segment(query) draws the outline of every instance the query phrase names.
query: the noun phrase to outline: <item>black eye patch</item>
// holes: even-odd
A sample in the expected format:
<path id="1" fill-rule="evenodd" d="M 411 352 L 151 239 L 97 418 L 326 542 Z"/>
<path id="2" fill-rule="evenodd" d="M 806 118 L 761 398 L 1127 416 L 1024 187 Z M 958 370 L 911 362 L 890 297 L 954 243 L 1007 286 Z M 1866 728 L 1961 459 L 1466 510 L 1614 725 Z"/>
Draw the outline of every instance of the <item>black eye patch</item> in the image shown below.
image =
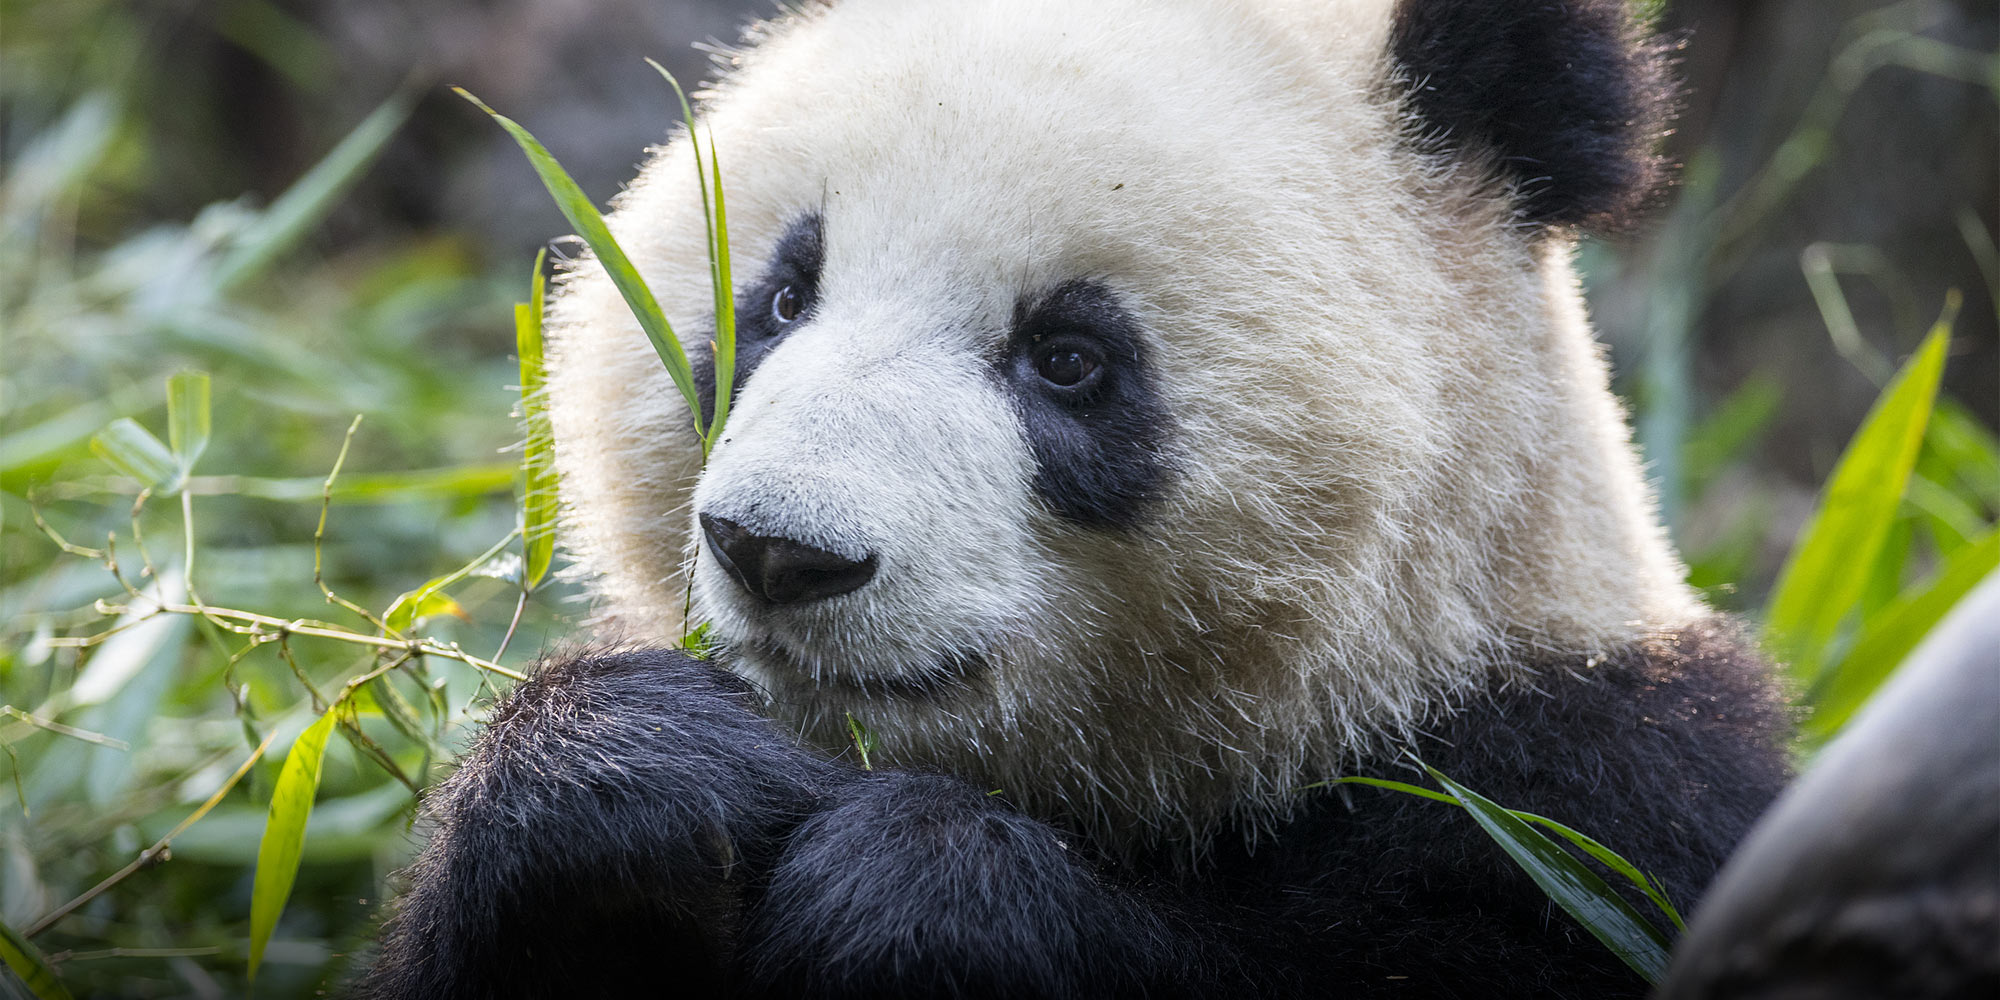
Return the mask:
<path id="1" fill-rule="evenodd" d="M 739 393 L 760 363 L 790 331 L 811 320 L 817 300 L 824 255 L 823 218 L 814 212 L 790 223 L 777 243 L 758 279 L 744 288 L 735 303 L 736 329 L 736 360 L 733 384 Z M 706 420 L 713 417 L 715 384 L 713 358 L 704 343 L 694 359 L 695 379 Z"/>
<path id="2" fill-rule="evenodd" d="M 1163 450 L 1174 428 L 1159 391 L 1147 343 L 1138 324 L 1107 287 L 1093 281 L 1076 278 L 1017 306 L 1006 350 L 996 371 L 1018 411 L 1037 465 L 1034 486 L 1039 496 L 1059 515 L 1078 524 L 1111 528 L 1131 528 L 1143 520 L 1147 505 L 1157 497 L 1169 470 Z"/>

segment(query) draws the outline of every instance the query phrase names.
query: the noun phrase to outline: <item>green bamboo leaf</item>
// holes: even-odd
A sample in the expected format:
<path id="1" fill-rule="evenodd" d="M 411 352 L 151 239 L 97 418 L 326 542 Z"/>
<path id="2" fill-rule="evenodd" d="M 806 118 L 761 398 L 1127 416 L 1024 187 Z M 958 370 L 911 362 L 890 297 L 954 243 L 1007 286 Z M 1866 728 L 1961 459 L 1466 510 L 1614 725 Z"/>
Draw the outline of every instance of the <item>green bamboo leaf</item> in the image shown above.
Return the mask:
<path id="1" fill-rule="evenodd" d="M 526 436 L 523 460 L 523 525 L 524 547 L 523 587 L 531 593 L 541 582 L 552 563 L 557 512 L 557 486 L 553 455 L 553 436 L 544 388 L 545 381 L 542 321 L 545 299 L 546 249 L 536 256 L 529 303 L 516 304 L 515 313 L 523 418 Z"/>
<path id="2" fill-rule="evenodd" d="M 1520 810 L 1508 809 L 1509 813 L 1524 821 L 1541 825 L 1563 836 L 1591 856 L 1625 878 L 1646 895 L 1677 928 L 1686 929 L 1681 916 L 1655 884 L 1627 860 L 1587 835 L 1546 817 Z M 1347 776 L 1327 780 L 1309 788 L 1321 785 L 1353 784 L 1376 787 L 1454 805 L 1463 805 L 1459 800 L 1449 795 L 1404 782 L 1369 777 Z"/>
<path id="3" fill-rule="evenodd" d="M 211 409 L 211 384 L 209 374 L 187 370 L 171 376 L 168 381 L 169 446 L 174 455 L 182 478 L 190 475 L 196 462 L 209 443 L 212 428 Z"/>
<path id="4" fill-rule="evenodd" d="M 335 721 L 336 706 L 329 709 L 300 735 L 287 755 L 275 787 L 258 852 L 252 891 L 251 933 L 248 975 L 253 982 L 267 945 L 294 884 L 302 853 L 306 826 L 314 805 L 326 744 Z"/>
<path id="5" fill-rule="evenodd" d="M 0 958 L 24 983 L 32 995 L 43 1000 L 70 1000 L 70 994 L 57 978 L 38 949 L 16 930 L 4 922 L 0 922 Z"/>
<path id="6" fill-rule="evenodd" d="M 517 528 L 474 559 L 450 573 L 433 579 L 418 588 L 400 595 L 383 614 L 384 621 L 395 633 L 407 632 L 419 619 L 443 613 L 464 617 L 463 611 L 457 603 L 444 594 L 445 589 L 458 583 L 500 555 L 522 532 Z"/>
<path id="7" fill-rule="evenodd" d="M 1818 676 L 1826 649 L 1844 618 L 1860 598 L 1871 569 L 1896 518 L 1909 476 L 1918 455 L 1944 367 L 1951 307 L 1882 394 L 1835 467 L 1818 508 L 1802 530 L 1776 586 L 1766 615 L 1765 636 L 1773 651 L 1790 663 L 1795 677 L 1810 685 Z"/>
<path id="8" fill-rule="evenodd" d="M 1446 794 L 1407 783 L 1384 779 L 1354 776 L 1347 776 L 1325 780 L 1317 785 L 1355 784 L 1386 789 L 1423 798 L 1455 805 L 1459 804 L 1457 800 Z"/>
<path id="9" fill-rule="evenodd" d="M 659 63 L 649 58 L 647 62 L 671 87 L 681 108 L 704 210 L 717 336 L 713 344 L 715 379 L 715 406 L 704 442 L 704 455 L 718 441 L 728 413 L 732 396 L 736 345 L 733 289 L 720 170 L 712 139 L 709 144 L 709 167 L 704 169 L 702 150 L 694 124 L 692 108 L 685 91 L 674 76 Z"/>
<path id="10" fill-rule="evenodd" d="M 1647 896 L 1678 930 L 1685 932 L 1686 926 L 1681 916 L 1657 884 L 1623 857 L 1592 838 L 1552 819 L 1532 813 L 1509 809 L 1510 813 L 1520 819 L 1546 827 L 1567 839 L 1590 856 L 1623 877 Z"/>
<path id="11" fill-rule="evenodd" d="M 566 218 L 590 247 L 626 301 L 690 409 L 697 434 L 705 434 L 705 423 L 687 357 L 655 298 L 612 235 L 599 212 L 552 155 L 521 125 L 498 113 L 461 87 L 453 90 L 489 115 L 515 139 Z"/>
<path id="12" fill-rule="evenodd" d="M 1926 446 L 1974 498 L 1989 509 L 2000 509 L 2000 440 L 1961 404 L 1948 398 L 1939 400 L 1926 433 Z"/>
<path id="13" fill-rule="evenodd" d="M 1563 909 L 1649 983 L 1659 983 L 1667 967 L 1670 942 L 1665 932 L 1647 920 L 1578 859 L 1510 811 L 1459 785 L 1433 768 L 1425 767 L 1434 780 L 1462 804 L 1485 832 Z"/>
<path id="14" fill-rule="evenodd" d="M 178 464 L 172 451 L 155 436 L 130 418 L 121 418 L 108 425 L 91 439 L 90 449 L 120 472 L 138 481 L 145 487 L 158 487 L 175 484 L 178 479 Z"/>
<path id="15" fill-rule="evenodd" d="M 729 411 L 735 360 L 735 321 L 725 205 L 719 159 L 712 136 L 709 143 L 709 159 L 713 182 L 713 218 L 710 250 L 715 301 L 717 338 L 713 345 L 715 378 L 715 407 L 705 444 L 705 452 L 719 439 Z"/>
<path id="16" fill-rule="evenodd" d="M 1993 529 L 1951 554 L 1929 580 L 1914 585 L 1897 601 L 1872 618 L 1848 653 L 1821 675 L 1821 682 L 1806 699 L 1814 711 L 1803 727 L 1809 739 L 1820 742 L 1834 735 L 1957 602 L 2000 566 L 2000 529 Z"/>
<path id="17" fill-rule="evenodd" d="M 406 87 L 381 104 L 323 158 L 281 194 L 237 239 L 218 267 L 214 279 L 215 292 L 228 293 L 258 275 L 324 218 L 333 205 L 362 175 L 408 117 L 415 104 L 415 91 Z"/>

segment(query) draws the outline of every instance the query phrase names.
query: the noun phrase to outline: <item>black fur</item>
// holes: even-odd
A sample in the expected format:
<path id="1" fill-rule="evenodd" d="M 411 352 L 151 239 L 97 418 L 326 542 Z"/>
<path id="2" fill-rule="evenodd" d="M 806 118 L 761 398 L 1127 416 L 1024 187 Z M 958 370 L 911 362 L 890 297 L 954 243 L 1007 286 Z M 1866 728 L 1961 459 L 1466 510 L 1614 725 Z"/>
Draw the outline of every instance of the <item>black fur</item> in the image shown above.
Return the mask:
<path id="1" fill-rule="evenodd" d="M 700 995 L 837 997 L 1360 996 L 1593 998 L 1643 995 L 1645 985 L 1553 906 L 1457 808 L 1385 791 L 1345 786 L 1313 794 L 1291 821 L 1252 850 L 1233 832 L 1206 846 L 1175 844 L 1157 859 L 1110 863 L 1091 845 L 951 776 L 858 771 L 801 749 L 750 710 L 740 685 L 712 667 L 671 652 L 627 650 L 549 663 L 510 697 L 463 766 L 426 803 L 434 831 L 360 995 L 385 998 Z M 1692 634 L 1605 664 L 1546 663 L 1535 687 L 1496 692 L 1439 725 L 1413 748 L 1439 770 L 1507 805 L 1551 816 L 1591 834 L 1658 876 L 1685 910 L 1784 777 L 1780 742 L 1788 721 L 1756 665 L 1729 636 Z M 1404 778 L 1392 753 L 1359 772 Z"/>
<path id="2" fill-rule="evenodd" d="M 812 319 L 819 297 L 819 284 L 824 261 L 823 219 L 817 213 L 800 217 L 789 224 L 770 255 L 764 271 L 757 280 L 744 288 L 734 306 L 736 325 L 736 355 L 733 384 L 737 395 L 764 359 L 790 333 Z M 715 374 L 713 356 L 702 350 L 695 358 L 695 382 L 705 421 L 714 418 Z M 802 308 L 795 319 L 782 323 L 772 310 L 773 296 L 789 285 L 799 297 Z"/>
<path id="3" fill-rule="evenodd" d="M 1434 147 L 1489 156 L 1514 189 L 1519 217 L 1530 223 L 1607 230 L 1623 227 L 1647 203 L 1668 174 L 1655 148 L 1671 117 L 1672 95 L 1666 46 L 1648 39 L 1625 0 L 1399 0 L 1390 39 L 1393 56 L 1409 87 L 1408 101 L 1423 123 L 1423 140 Z"/>
<path id="4" fill-rule="evenodd" d="M 1007 348 L 995 369 L 1015 404 L 1037 463 L 1035 491 L 1058 515 L 1085 526 L 1129 528 L 1143 520 L 1147 504 L 1157 496 L 1169 471 L 1163 452 L 1173 424 L 1158 390 L 1146 340 L 1137 322 L 1104 285 L 1079 279 L 1065 282 L 1037 299 L 1018 303 Z M 1050 385 L 1037 371 L 1037 358 L 1051 350 L 1086 352 L 1100 362 L 1093 381 L 1075 390 Z"/>

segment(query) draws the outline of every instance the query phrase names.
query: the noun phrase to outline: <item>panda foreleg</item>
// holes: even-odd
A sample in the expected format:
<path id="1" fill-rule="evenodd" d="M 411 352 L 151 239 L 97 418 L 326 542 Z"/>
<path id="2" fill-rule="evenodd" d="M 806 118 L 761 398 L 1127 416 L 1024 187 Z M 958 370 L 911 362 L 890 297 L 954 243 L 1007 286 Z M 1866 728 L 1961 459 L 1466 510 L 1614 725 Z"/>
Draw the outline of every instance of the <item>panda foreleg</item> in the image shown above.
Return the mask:
<path id="1" fill-rule="evenodd" d="M 459 766 L 425 801 L 432 839 L 407 872 L 408 884 L 372 968 L 354 987 L 357 996 L 391 998 L 642 996 L 682 988 L 697 996 L 729 992 L 746 891 L 823 791 L 840 783 L 844 769 L 798 746 L 752 709 L 742 683 L 705 663 L 664 650 L 602 649 L 545 663 L 497 707 L 488 728 Z"/>
<path id="2" fill-rule="evenodd" d="M 751 917 L 745 945 L 746 977 L 772 997 L 1089 997 L 1177 993 L 1214 970 L 1174 912 L 1100 878 L 1054 828 L 1018 813 L 961 780 L 937 775 L 874 771 L 842 789 L 839 798 L 798 827 L 772 872 L 769 888 Z"/>

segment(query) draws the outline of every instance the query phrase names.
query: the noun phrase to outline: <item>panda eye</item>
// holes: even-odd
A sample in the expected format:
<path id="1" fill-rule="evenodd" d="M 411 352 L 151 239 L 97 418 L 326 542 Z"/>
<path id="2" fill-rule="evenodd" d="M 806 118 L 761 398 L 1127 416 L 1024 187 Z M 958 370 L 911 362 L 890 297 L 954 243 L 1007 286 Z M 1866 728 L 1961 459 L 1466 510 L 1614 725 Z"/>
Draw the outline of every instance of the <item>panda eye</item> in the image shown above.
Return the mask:
<path id="1" fill-rule="evenodd" d="M 1056 347 L 1038 355 L 1035 362 L 1035 368 L 1038 375 L 1053 386 L 1066 389 L 1082 388 L 1096 381 L 1101 371 L 1100 361 L 1093 353 L 1068 347 Z"/>
<path id="2" fill-rule="evenodd" d="M 788 284 L 780 288 L 772 297 L 770 307 L 771 314 L 780 324 L 788 324 L 797 319 L 803 308 L 803 298 L 793 286 Z"/>

